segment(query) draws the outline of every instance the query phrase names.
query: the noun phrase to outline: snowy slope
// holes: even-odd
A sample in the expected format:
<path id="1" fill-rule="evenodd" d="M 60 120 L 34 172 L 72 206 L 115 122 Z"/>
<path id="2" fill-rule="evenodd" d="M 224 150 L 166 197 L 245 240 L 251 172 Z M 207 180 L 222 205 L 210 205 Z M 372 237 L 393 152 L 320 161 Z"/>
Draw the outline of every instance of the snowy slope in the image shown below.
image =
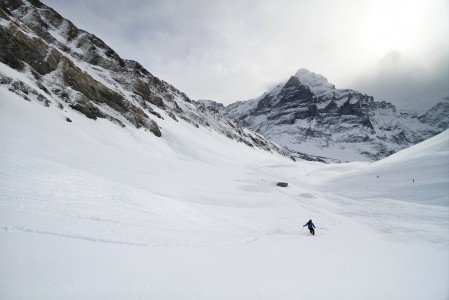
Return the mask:
<path id="1" fill-rule="evenodd" d="M 61 112 L 57 107 L 45 107 L 37 102 L 28 102 L 4 89 L 0 91 L 0 299 L 379 299 L 447 299 L 449 295 L 449 205 L 448 200 L 449 136 L 448 131 L 424 143 L 375 163 L 356 163 L 329 165 L 310 162 L 294 162 L 285 157 L 256 148 L 251 148 L 203 127 L 198 128 L 168 118 L 164 123 L 164 140 L 149 134 L 142 128 L 116 126 L 107 120 L 91 120 L 74 111 Z M 310 236 L 302 226 L 311 217 L 318 227 L 316 236 Z M 278 181 L 289 182 L 288 188 L 275 187 Z"/>

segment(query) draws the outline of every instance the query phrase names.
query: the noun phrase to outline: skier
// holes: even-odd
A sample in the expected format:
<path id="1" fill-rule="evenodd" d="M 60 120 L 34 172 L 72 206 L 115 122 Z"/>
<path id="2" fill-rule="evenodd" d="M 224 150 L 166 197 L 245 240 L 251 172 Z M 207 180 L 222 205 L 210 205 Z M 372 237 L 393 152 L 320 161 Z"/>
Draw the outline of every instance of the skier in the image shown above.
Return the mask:
<path id="1" fill-rule="evenodd" d="M 308 226 L 308 228 L 311 234 L 314 235 L 315 235 L 314 227 L 315 228 L 317 227 L 313 224 L 312 220 L 310 220 L 304 225 L 303 226 L 303 227 Z"/>

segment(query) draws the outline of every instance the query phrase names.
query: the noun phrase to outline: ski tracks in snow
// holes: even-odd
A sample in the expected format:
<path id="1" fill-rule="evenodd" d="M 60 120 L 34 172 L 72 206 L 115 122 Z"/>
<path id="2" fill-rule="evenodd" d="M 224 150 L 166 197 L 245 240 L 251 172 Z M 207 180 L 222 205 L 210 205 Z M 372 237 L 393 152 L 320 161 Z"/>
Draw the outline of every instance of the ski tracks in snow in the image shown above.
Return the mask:
<path id="1" fill-rule="evenodd" d="M 20 156 L 1 149 L 0 154 L 0 228 L 4 232 L 27 233 L 82 240 L 92 242 L 137 246 L 173 244 L 180 243 L 164 236 L 166 231 L 175 230 L 164 226 L 167 222 L 166 218 L 170 216 L 171 205 L 168 200 L 149 193 L 145 193 L 124 185 L 120 185 L 94 176 L 88 173 L 79 172 L 64 166 L 35 158 Z"/>
<path id="2" fill-rule="evenodd" d="M 55 163 L 33 157 L 12 153 L 0 148 L 0 229 L 4 234 L 21 233 L 80 240 L 84 241 L 119 245 L 160 247 L 165 246 L 200 247 L 206 245 L 221 245 L 254 242 L 264 235 L 260 228 L 249 216 L 235 215 L 235 209 L 215 208 L 173 199 L 111 181 Z"/>
<path id="3" fill-rule="evenodd" d="M 60 233 L 27 228 L 23 227 L 5 226 L 1 226 L 1 229 L 5 231 L 20 232 L 38 234 L 53 236 L 79 240 L 94 242 L 113 244 L 125 245 L 136 246 L 148 246 L 148 244 L 130 242 L 126 241 L 114 240 L 110 240 L 88 236 L 84 236 L 75 234 Z"/>
<path id="4" fill-rule="evenodd" d="M 438 248 L 449 249 L 449 240 L 448 236 L 449 220 L 449 209 L 445 207 L 408 202 L 394 199 L 376 197 L 359 199 L 352 197 L 351 193 L 346 191 L 329 193 L 326 197 L 331 201 L 335 203 L 339 214 L 350 217 L 350 218 L 372 226 L 380 232 L 398 240 L 411 240 L 417 242 L 427 242 Z"/>

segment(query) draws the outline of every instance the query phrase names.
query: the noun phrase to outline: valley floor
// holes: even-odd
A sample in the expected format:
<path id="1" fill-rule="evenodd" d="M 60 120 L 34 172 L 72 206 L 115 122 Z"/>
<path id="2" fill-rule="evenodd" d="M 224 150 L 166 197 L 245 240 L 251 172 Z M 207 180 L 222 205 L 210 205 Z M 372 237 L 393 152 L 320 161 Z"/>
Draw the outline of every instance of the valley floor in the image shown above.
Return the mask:
<path id="1" fill-rule="evenodd" d="M 34 103 L 13 99 L 0 102 L 0 299 L 449 299 L 449 189 L 447 132 L 421 147 L 376 163 L 355 163 L 336 165 L 325 165 L 309 162 L 293 162 L 281 157 L 246 147 L 201 128 L 180 129 L 170 122 L 164 127 L 164 141 L 139 130 L 117 128 L 106 122 L 86 120 L 81 116 L 71 115 L 72 123 L 66 123 L 63 118 Z M 317 227 L 316 236 L 311 236 L 303 226 L 311 218 Z M 289 182 L 288 188 L 276 187 L 278 181 Z M 208 146 L 197 147 L 205 138 Z M 25 117 L 25 123 L 16 117 L 20 114 Z"/>

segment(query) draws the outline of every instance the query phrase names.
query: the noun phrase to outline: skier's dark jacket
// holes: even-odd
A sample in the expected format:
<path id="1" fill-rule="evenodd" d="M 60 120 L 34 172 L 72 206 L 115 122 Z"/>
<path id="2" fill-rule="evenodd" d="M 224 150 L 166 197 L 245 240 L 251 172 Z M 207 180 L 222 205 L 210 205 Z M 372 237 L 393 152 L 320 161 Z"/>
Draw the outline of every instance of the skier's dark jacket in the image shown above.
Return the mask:
<path id="1" fill-rule="evenodd" d="M 302 227 L 308 226 L 308 229 L 316 228 L 316 227 L 312 222 L 312 220 L 310 220 Z"/>

